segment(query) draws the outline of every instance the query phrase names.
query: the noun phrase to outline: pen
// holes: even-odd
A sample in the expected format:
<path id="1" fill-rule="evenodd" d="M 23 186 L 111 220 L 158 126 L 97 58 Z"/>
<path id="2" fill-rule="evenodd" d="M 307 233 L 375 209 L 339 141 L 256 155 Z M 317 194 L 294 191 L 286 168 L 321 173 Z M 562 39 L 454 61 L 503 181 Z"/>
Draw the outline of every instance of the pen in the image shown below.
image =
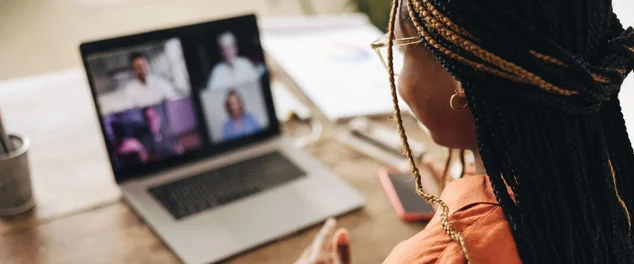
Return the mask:
<path id="1" fill-rule="evenodd" d="M 2 114 L 0 111 L 0 154 L 2 153 L 6 153 L 6 154 L 10 153 L 13 149 L 12 145 L 9 139 L 8 135 L 5 130 L 2 121 Z"/>

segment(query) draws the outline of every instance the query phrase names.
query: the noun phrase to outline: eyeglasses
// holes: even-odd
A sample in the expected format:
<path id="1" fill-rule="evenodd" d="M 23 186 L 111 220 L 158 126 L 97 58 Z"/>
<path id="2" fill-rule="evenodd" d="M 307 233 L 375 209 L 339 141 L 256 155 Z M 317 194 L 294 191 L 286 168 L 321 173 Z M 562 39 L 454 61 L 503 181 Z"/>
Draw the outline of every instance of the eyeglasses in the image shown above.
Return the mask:
<path id="1" fill-rule="evenodd" d="M 389 35 L 386 33 L 378 39 L 371 43 L 371 48 L 374 49 L 381 60 L 386 69 L 388 69 L 387 53 L 388 49 L 388 39 Z M 401 71 L 403 67 L 404 56 L 401 49 L 396 49 L 393 54 L 393 60 L 394 72 L 397 76 Z M 393 47 L 397 47 L 416 44 L 421 42 L 421 39 L 417 37 L 407 37 L 409 38 L 393 39 Z"/>

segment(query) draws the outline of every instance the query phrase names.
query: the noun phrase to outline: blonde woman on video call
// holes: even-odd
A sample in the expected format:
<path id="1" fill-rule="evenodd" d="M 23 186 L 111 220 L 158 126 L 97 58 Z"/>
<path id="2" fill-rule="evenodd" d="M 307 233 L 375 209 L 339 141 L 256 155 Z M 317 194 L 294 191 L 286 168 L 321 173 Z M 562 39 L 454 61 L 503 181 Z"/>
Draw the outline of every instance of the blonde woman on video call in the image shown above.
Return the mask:
<path id="1" fill-rule="evenodd" d="M 373 48 L 388 48 L 388 56 L 384 58 L 390 74 L 392 99 L 395 103 L 397 90 L 437 143 L 448 148 L 472 150 L 475 157 L 473 172 L 446 185 L 440 198 L 428 194 L 420 182 L 420 175 L 409 149 L 398 106 L 395 105 L 395 118 L 420 196 L 437 208 L 435 216 L 420 233 L 396 246 L 384 263 L 634 263 L 634 240 L 631 213 L 634 208 L 634 152 L 627 133 L 618 97 L 623 81 L 634 67 L 634 28 L 624 28 L 615 14 L 610 0 L 509 1 L 505 0 L 394 0 L 388 34 L 373 44 Z M 296 263 L 353 263 L 349 249 L 355 245 L 345 229 L 337 230 L 335 221 L 330 219 Z M 405 56 L 401 72 L 394 72 L 392 47 L 400 48 Z"/>

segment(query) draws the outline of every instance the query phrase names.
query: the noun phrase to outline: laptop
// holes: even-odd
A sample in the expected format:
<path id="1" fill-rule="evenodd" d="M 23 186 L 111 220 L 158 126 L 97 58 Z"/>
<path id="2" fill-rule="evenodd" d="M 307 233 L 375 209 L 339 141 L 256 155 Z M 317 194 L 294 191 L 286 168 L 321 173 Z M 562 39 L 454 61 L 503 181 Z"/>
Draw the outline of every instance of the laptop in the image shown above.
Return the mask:
<path id="1" fill-rule="evenodd" d="M 124 198 L 135 211 L 185 263 L 206 263 L 215 262 L 318 223 L 329 217 L 345 213 L 363 206 L 365 198 L 321 164 L 282 136 L 271 93 L 269 72 L 260 43 L 257 23 L 254 14 L 228 19 L 85 43 L 80 46 L 81 53 L 115 178 Z"/>

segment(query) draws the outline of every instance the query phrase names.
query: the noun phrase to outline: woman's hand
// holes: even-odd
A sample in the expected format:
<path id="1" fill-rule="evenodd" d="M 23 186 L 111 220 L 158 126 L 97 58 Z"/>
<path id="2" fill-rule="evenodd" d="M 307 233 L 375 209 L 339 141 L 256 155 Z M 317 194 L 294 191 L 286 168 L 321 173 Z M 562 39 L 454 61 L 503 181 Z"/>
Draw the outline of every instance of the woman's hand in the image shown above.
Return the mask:
<path id="1" fill-rule="evenodd" d="M 332 218 L 329 218 L 314 239 L 311 245 L 306 248 L 295 264 L 351 264 L 350 247 L 350 242 L 347 230 L 343 228 L 336 230 L 336 220 Z"/>

